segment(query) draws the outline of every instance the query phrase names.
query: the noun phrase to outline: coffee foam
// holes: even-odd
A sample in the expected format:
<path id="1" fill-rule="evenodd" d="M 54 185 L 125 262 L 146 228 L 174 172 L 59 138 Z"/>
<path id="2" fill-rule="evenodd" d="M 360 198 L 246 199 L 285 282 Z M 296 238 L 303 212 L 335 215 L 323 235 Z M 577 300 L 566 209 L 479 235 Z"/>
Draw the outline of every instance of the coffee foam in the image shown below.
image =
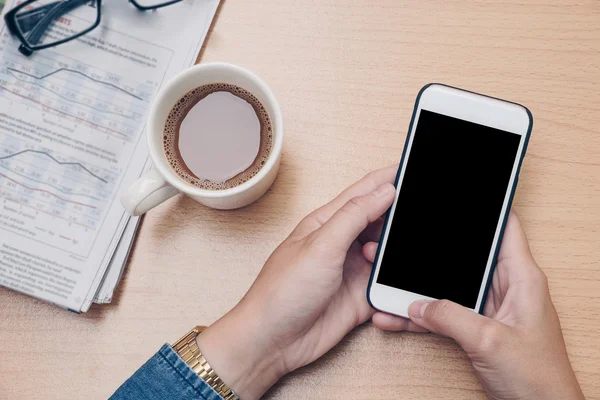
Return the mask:
<path id="1" fill-rule="evenodd" d="M 182 96 L 171 110 L 164 125 L 163 136 L 163 143 L 164 153 L 171 167 L 180 178 L 193 185 L 208 190 L 224 190 L 238 186 L 255 176 L 266 163 L 272 149 L 273 137 L 271 120 L 265 108 L 253 94 L 238 86 L 225 83 L 215 83 L 199 87 L 188 92 Z M 186 165 L 178 148 L 178 141 L 180 126 L 189 111 L 199 102 L 210 94 L 218 91 L 226 91 L 248 102 L 253 108 L 260 122 L 260 145 L 257 157 L 250 167 L 232 178 L 223 182 L 215 182 L 205 179 L 201 179 L 194 175 Z"/>

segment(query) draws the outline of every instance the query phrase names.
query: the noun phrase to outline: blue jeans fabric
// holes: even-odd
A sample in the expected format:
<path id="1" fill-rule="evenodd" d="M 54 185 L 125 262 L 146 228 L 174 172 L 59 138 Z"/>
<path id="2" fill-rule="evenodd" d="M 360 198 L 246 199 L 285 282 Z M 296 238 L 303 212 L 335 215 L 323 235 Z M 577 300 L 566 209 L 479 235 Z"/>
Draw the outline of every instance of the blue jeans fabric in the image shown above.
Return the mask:
<path id="1" fill-rule="evenodd" d="M 165 399 L 172 400 L 223 400 L 221 396 L 217 393 L 189 367 L 169 345 L 165 345 L 139 369 L 111 396 L 109 400 L 161 400 Z"/>

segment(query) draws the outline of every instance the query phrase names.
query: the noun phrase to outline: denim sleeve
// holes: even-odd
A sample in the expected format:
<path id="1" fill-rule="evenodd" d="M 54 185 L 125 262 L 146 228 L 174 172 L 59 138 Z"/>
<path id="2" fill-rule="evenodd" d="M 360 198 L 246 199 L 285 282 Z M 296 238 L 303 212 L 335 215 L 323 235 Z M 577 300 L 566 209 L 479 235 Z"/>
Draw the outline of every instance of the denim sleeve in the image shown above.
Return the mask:
<path id="1" fill-rule="evenodd" d="M 165 399 L 174 400 L 224 400 L 221 396 L 217 393 L 189 367 L 169 345 L 165 345 L 139 369 L 111 396 L 109 400 L 161 400 Z"/>

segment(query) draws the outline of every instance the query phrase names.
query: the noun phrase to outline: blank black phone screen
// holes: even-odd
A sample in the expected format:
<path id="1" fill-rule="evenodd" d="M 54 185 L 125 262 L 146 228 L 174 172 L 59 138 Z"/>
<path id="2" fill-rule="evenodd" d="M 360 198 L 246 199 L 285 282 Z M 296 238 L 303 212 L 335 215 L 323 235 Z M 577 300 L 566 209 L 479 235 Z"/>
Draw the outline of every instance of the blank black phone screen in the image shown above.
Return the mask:
<path id="1" fill-rule="evenodd" d="M 377 281 L 384 285 L 439 299 L 448 299 L 470 308 L 475 307 L 496 229 L 501 222 L 500 216 L 521 139 L 520 135 L 425 110 L 421 110 L 400 189 L 394 214 L 391 218 L 391 226 Z"/>

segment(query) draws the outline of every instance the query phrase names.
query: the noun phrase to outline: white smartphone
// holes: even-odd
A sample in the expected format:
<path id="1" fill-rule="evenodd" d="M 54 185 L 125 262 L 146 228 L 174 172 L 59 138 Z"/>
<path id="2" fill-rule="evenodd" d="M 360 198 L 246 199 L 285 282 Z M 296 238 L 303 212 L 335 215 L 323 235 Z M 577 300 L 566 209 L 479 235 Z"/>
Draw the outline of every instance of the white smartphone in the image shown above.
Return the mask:
<path id="1" fill-rule="evenodd" d="M 533 123 L 532 116 L 528 109 L 521 105 L 439 84 L 431 84 L 424 87 L 418 95 L 397 176 L 395 201 L 387 213 L 367 292 L 368 301 L 376 309 L 408 318 L 408 307 L 413 301 L 427 299 L 448 299 L 481 313 L 492 277 L 499 248 Z"/>

